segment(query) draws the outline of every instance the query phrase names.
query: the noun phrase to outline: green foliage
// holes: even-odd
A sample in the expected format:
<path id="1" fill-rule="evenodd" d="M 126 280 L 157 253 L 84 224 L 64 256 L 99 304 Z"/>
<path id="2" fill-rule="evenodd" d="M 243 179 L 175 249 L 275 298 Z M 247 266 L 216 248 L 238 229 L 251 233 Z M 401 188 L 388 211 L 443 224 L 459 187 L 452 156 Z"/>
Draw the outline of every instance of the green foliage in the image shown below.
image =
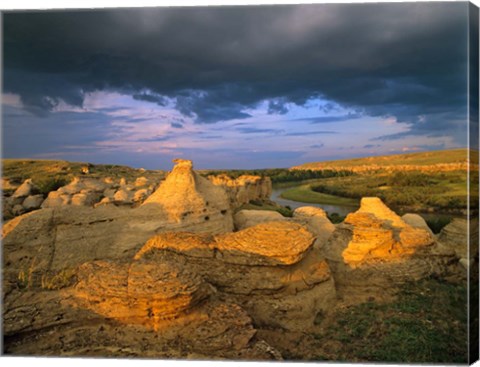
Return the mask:
<path id="1" fill-rule="evenodd" d="M 224 174 L 234 179 L 235 179 L 243 175 L 252 175 L 264 177 L 269 176 L 273 183 L 296 182 L 307 180 L 334 177 L 345 177 L 354 174 L 350 171 L 338 171 L 329 169 L 327 170 L 292 170 L 279 168 L 281 169 L 267 169 L 245 170 L 235 170 L 211 171 L 205 172 L 203 176 Z"/>
<path id="2" fill-rule="evenodd" d="M 431 186 L 436 184 L 436 181 L 432 179 L 432 176 L 421 172 L 409 172 L 399 171 L 387 178 L 389 186 L 397 186 L 404 187 L 408 186 L 423 187 Z"/>
<path id="3" fill-rule="evenodd" d="M 343 222 L 345 218 L 345 216 L 342 216 L 335 212 L 330 214 L 328 213 L 327 212 L 327 216 L 330 221 L 335 224 Z"/>
<path id="4" fill-rule="evenodd" d="M 467 189 L 465 173 L 457 171 L 427 174 L 414 171 L 405 172 L 365 174 L 341 178 L 329 178 L 316 181 L 310 185 L 312 192 L 347 198 L 358 199 L 371 196 L 379 197 L 389 206 L 396 208 L 407 206 L 417 211 L 428 210 L 429 208 L 455 210 L 465 209 L 467 204 Z"/>
<path id="5" fill-rule="evenodd" d="M 34 185 L 38 188 L 38 193 L 47 196 L 49 192 L 54 191 L 63 186 L 67 185 L 70 181 L 63 177 L 54 177 L 52 178 L 47 178 L 34 181 Z"/>
<path id="6" fill-rule="evenodd" d="M 323 341 L 339 342 L 342 346 L 335 356 L 330 356 L 330 360 L 407 363 L 467 363 L 467 296 L 466 285 L 454 285 L 434 279 L 428 279 L 420 282 L 406 284 L 397 296 L 397 300 L 386 304 L 369 302 L 339 310 L 335 314 L 333 320 L 324 333 L 315 335 L 321 346 Z M 319 350 L 321 356 L 328 351 Z"/>

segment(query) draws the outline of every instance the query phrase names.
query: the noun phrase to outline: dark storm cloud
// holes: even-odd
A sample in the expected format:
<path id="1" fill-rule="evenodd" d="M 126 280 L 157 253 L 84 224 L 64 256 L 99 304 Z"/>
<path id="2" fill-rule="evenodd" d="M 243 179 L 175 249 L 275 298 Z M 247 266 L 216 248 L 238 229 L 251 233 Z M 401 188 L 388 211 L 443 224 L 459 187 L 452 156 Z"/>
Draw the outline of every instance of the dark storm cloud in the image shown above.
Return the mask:
<path id="1" fill-rule="evenodd" d="M 348 114 L 337 116 L 322 116 L 307 118 L 295 119 L 298 121 L 309 121 L 313 124 L 324 123 L 331 123 L 338 122 L 347 121 L 359 118 L 363 116 L 361 114 L 353 113 L 348 113 Z"/>
<path id="2" fill-rule="evenodd" d="M 181 129 L 184 127 L 183 124 L 174 122 L 172 122 L 171 125 L 172 128 Z"/>
<path id="3" fill-rule="evenodd" d="M 161 106 L 165 106 L 167 102 L 166 98 L 162 96 L 150 94 L 148 93 L 136 93 L 138 94 L 133 94 L 133 98 L 136 100 L 145 101 L 155 103 Z"/>
<path id="4" fill-rule="evenodd" d="M 466 25 L 468 4 L 464 2 L 439 3 L 335 4 L 279 6 L 130 9 L 70 12 L 4 13 L 4 91 L 19 94 L 27 108 L 38 114 L 51 110 L 61 98 L 71 105 L 81 106 L 85 92 L 97 90 L 113 90 L 133 94 L 135 98 L 160 103 L 167 97 L 174 99 L 178 110 L 200 123 L 213 123 L 223 120 L 246 118 L 250 116 L 246 109 L 254 107 L 261 101 L 269 101 L 268 113 L 286 113 L 288 104 L 304 105 L 308 100 L 320 97 L 340 105 L 354 108 L 369 116 L 393 116 L 406 123 L 414 134 L 430 135 L 434 129 L 441 135 L 450 135 L 455 127 L 447 120 L 418 127 L 418 115 L 445 117 L 447 111 L 460 111 L 454 118 L 462 120 L 466 101 Z M 335 107 L 327 105 L 319 106 L 325 112 Z"/>

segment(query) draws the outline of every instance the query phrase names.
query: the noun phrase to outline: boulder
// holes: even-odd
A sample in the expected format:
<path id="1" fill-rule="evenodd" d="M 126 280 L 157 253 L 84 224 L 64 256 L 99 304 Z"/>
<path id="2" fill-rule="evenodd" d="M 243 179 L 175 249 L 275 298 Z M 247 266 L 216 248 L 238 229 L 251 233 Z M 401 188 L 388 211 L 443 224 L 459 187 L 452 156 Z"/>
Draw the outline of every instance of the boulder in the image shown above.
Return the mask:
<path id="1" fill-rule="evenodd" d="M 41 208 L 51 208 L 63 206 L 68 205 L 71 203 L 71 195 L 63 192 L 63 191 L 58 190 L 56 191 L 51 191 L 43 202 L 41 206 Z"/>
<path id="2" fill-rule="evenodd" d="M 100 196 L 100 195 L 94 192 L 89 191 L 85 192 L 82 190 L 83 191 L 79 193 L 72 196 L 71 201 L 71 205 L 84 206 L 93 206 L 98 200 Z"/>
<path id="3" fill-rule="evenodd" d="M 139 187 L 144 187 L 149 185 L 150 183 L 150 182 L 147 178 L 142 176 L 137 178 L 134 183 L 134 186 L 138 188 Z"/>
<path id="4" fill-rule="evenodd" d="M 362 200 L 360 209 L 356 212 L 348 215 L 342 224 L 337 225 L 335 230 L 325 246 L 321 248 L 321 252 L 328 262 L 333 272 L 337 288 L 342 297 L 354 298 L 360 296 L 366 299 L 368 294 L 378 297 L 383 297 L 394 293 L 399 285 L 407 281 L 415 281 L 433 274 L 441 275 L 448 271 L 452 258 L 452 254 L 436 244 L 435 239 L 427 229 L 410 226 L 387 207 L 378 199 L 367 198 Z"/>
<path id="5" fill-rule="evenodd" d="M 114 200 L 115 204 L 131 204 L 133 198 L 130 192 L 124 188 L 122 188 L 115 192 L 115 193 L 113 197 L 113 202 Z"/>
<path id="6" fill-rule="evenodd" d="M 469 243 L 468 232 L 469 228 L 467 220 L 462 218 L 454 218 L 451 222 L 442 229 L 438 236 L 438 241 L 439 243 L 455 253 L 455 255 L 461 262 L 464 266 L 471 263 L 476 258 L 478 258 L 478 247 L 474 246 L 469 247 Z M 471 235 L 471 243 L 478 243 L 478 220 L 472 220 L 470 227 Z"/>
<path id="7" fill-rule="evenodd" d="M 418 228 L 423 229 L 430 233 L 433 237 L 433 233 L 423 217 L 417 214 L 408 213 L 404 215 L 401 218 L 406 224 L 414 228 Z"/>
<path id="8" fill-rule="evenodd" d="M 327 218 L 327 214 L 322 208 L 310 206 L 304 206 L 302 207 L 296 208 L 293 213 L 293 217 L 298 218 L 303 218 L 320 217 Z"/>
<path id="9" fill-rule="evenodd" d="M 44 200 L 44 199 L 43 195 L 30 195 L 23 201 L 22 205 L 27 211 L 39 209 Z"/>
<path id="10" fill-rule="evenodd" d="M 259 210 L 239 210 L 234 216 L 234 225 L 236 230 L 241 230 L 261 223 L 273 221 L 278 221 L 287 220 L 281 214 L 275 211 Z"/>
<path id="11" fill-rule="evenodd" d="M 35 188 L 34 183 L 33 185 L 32 179 L 26 179 L 15 191 L 12 196 L 14 198 L 23 198 L 32 195 Z"/>
<path id="12" fill-rule="evenodd" d="M 303 206 L 305 207 L 300 207 L 294 210 L 293 215 L 293 219 L 297 222 L 301 223 L 307 226 L 308 230 L 315 235 L 316 239 L 315 245 L 319 248 L 325 245 L 328 240 L 332 234 L 335 230 L 335 225 L 331 223 L 327 216 L 326 212 L 322 208 L 307 206 Z"/>
<path id="13" fill-rule="evenodd" d="M 140 189 L 135 192 L 133 196 L 133 201 L 136 202 L 142 202 L 149 196 L 150 192 L 148 189 Z"/>

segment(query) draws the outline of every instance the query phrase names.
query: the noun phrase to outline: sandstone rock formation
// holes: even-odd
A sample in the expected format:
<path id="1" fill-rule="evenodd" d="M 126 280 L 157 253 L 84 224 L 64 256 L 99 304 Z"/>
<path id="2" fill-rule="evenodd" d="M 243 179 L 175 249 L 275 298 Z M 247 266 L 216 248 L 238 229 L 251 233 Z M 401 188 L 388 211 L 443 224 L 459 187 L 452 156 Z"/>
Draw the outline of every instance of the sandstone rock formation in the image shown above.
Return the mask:
<path id="1" fill-rule="evenodd" d="M 466 268 L 473 264 L 473 263 L 476 258 L 478 262 L 478 247 L 472 246 L 469 249 L 468 227 L 468 223 L 467 219 L 455 218 L 450 223 L 442 229 L 438 236 L 438 240 L 439 244 L 444 246 L 455 253 L 455 255 L 461 265 Z M 471 230 L 471 240 L 470 238 L 471 244 L 478 243 L 478 221 L 472 221 L 470 228 Z"/>
<path id="2" fill-rule="evenodd" d="M 287 220 L 279 213 L 274 211 L 260 210 L 239 210 L 234 216 L 234 221 L 235 229 L 239 230 L 247 228 L 262 223 L 273 221 L 278 221 Z"/>
<path id="3" fill-rule="evenodd" d="M 32 210 L 39 209 L 44 200 L 43 195 L 31 195 L 27 197 L 26 197 L 22 204 L 23 207 L 28 211 Z"/>
<path id="4" fill-rule="evenodd" d="M 28 196 L 32 195 L 33 191 L 35 188 L 34 183 L 33 185 L 32 179 L 27 179 L 16 189 L 12 196 L 14 198 L 24 198 Z"/>
<path id="5" fill-rule="evenodd" d="M 397 285 L 409 280 L 416 280 L 432 274 L 441 274 L 445 272 L 452 260 L 451 252 L 446 251 L 435 243 L 435 239 L 430 232 L 423 228 L 410 226 L 381 202 L 379 198 L 362 198 L 360 209 L 356 212 L 348 215 L 343 223 L 338 226 L 321 252 L 326 258 L 334 274 L 337 288 L 342 295 L 352 296 L 359 291 L 364 294 L 366 289 L 370 290 L 371 294 L 382 295 L 394 290 Z"/>
<path id="6" fill-rule="evenodd" d="M 284 221 L 263 223 L 237 232 L 214 236 L 183 233 L 166 233 L 158 235 L 149 240 L 141 250 L 135 255 L 136 259 L 145 258 L 156 258 L 181 264 L 200 275 L 228 299 L 242 306 L 254 320 L 256 324 L 267 325 L 285 328 L 289 330 L 305 330 L 311 327 L 317 313 L 332 306 L 335 298 L 334 284 L 327 264 L 313 246 L 314 237 L 301 225 Z"/>
<path id="7" fill-rule="evenodd" d="M 93 208 L 84 206 L 64 205 L 43 206 L 44 209 L 17 217 L 3 226 L 4 261 L 10 265 L 6 267 L 5 274 L 6 283 L 15 282 L 19 272 L 28 270 L 34 283 L 39 283 L 41 275 L 50 271 L 58 271 L 76 266 L 84 262 L 100 259 L 104 260 L 128 258 L 152 236 L 165 231 L 176 231 L 207 232 L 213 234 L 231 231 L 233 227 L 233 220 L 225 193 L 207 180 L 200 177 L 190 169 L 174 169 L 173 173 L 161 186 L 153 200 L 148 204 L 137 208 L 109 206 L 104 205 Z M 49 194 L 50 200 L 71 200 L 69 194 L 56 191 Z M 179 209 L 175 207 L 172 197 L 178 197 L 179 192 L 182 198 Z"/>
<path id="8" fill-rule="evenodd" d="M 156 191 L 149 197 L 145 201 L 140 208 L 147 211 L 151 208 L 155 210 L 161 209 L 166 213 L 168 222 L 180 224 L 184 223 L 194 226 L 209 223 L 209 227 L 220 229 L 212 232 L 229 231 L 233 229 L 233 224 L 231 211 L 226 193 L 223 189 L 214 185 L 208 180 L 194 172 L 192 162 L 188 160 L 173 160 L 176 164 L 172 171 Z"/>
<path id="9" fill-rule="evenodd" d="M 433 236 L 433 233 L 423 217 L 417 214 L 408 213 L 404 215 L 401 218 L 406 224 L 412 227 L 417 228 L 423 229 L 425 230 Z"/>
<path id="10" fill-rule="evenodd" d="M 243 175 L 235 179 L 233 179 L 227 175 L 222 174 L 217 176 L 209 176 L 208 178 L 212 183 L 225 189 L 229 197 L 232 208 L 236 208 L 253 200 L 262 200 L 269 199 L 272 191 L 272 184 L 269 177 L 264 177 L 247 175 Z"/>
<path id="11" fill-rule="evenodd" d="M 316 238 L 315 246 L 319 248 L 323 247 L 326 243 L 334 231 L 335 227 L 328 218 L 326 213 L 323 209 L 315 207 L 307 206 L 303 206 L 305 207 L 300 207 L 294 210 L 293 215 L 294 220 L 301 223 L 305 224 L 310 232 L 314 234 Z"/>

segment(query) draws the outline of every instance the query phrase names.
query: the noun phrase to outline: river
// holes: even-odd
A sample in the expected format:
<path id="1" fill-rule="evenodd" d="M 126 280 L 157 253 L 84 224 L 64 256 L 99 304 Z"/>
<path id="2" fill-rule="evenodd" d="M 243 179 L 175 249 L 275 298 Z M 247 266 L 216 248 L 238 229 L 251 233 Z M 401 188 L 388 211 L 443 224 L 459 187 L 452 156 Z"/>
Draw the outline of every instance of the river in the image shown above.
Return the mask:
<path id="1" fill-rule="evenodd" d="M 358 206 L 344 206 L 323 204 L 311 203 L 307 203 L 301 202 L 285 199 L 281 197 L 282 192 L 290 188 L 292 186 L 288 187 L 273 189 L 271 196 L 271 200 L 282 206 L 288 206 L 293 209 L 304 206 L 312 206 L 321 208 L 331 215 L 331 214 L 336 213 L 341 216 L 345 216 L 352 212 L 356 211 L 358 208 Z"/>

